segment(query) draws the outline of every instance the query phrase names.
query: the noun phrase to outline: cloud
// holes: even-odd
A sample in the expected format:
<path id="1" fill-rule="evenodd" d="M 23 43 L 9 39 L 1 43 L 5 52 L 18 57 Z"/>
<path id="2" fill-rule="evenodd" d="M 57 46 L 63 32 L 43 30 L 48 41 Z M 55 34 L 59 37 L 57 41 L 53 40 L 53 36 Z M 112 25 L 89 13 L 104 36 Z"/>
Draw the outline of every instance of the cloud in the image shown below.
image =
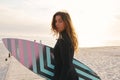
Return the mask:
<path id="1" fill-rule="evenodd" d="M 0 29 L 1 27 L 0 31 L 2 32 L 6 32 L 10 33 L 11 32 L 26 33 L 41 33 L 45 34 L 45 32 L 49 32 L 50 26 L 48 22 L 47 21 L 43 21 L 45 20 L 41 18 L 44 18 L 39 16 L 38 17 L 33 15 L 28 14 L 28 12 L 23 10 L 24 9 L 16 9 L 9 7 L 5 5 L 0 5 Z"/>
<path id="2" fill-rule="evenodd" d="M 22 10 L 18 10 L 9 8 L 5 6 L 0 6 L 0 13 L 1 11 L 0 16 L 0 24 L 5 24 L 12 25 L 10 24 L 19 25 L 30 25 L 38 23 L 37 22 L 35 18 L 34 17 L 27 14 Z"/>
<path id="3" fill-rule="evenodd" d="M 116 15 L 115 18 L 120 21 L 120 15 Z"/>
<path id="4" fill-rule="evenodd" d="M 10 5 L 6 4 L 1 4 L 0 7 L 0 25 L 20 25 L 24 26 L 22 25 L 27 26 L 36 25 L 45 24 L 49 22 L 50 24 L 52 14 L 51 13 L 50 9 L 51 9 L 50 7 L 46 5 L 46 6 L 38 1 L 38 2 L 30 0 L 26 0 L 21 3 L 23 4 L 20 4 L 19 3 L 19 1 L 15 4 L 18 4 L 20 5 L 16 5 L 8 4 Z"/>

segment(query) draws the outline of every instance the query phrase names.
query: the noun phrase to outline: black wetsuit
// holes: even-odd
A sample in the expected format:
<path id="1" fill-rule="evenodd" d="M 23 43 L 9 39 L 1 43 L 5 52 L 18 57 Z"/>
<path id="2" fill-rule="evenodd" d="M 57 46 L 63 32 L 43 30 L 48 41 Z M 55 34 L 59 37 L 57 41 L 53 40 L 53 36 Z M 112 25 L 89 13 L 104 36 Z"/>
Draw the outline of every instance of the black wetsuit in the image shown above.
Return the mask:
<path id="1" fill-rule="evenodd" d="M 62 38 L 57 40 L 57 42 L 54 48 L 54 52 L 55 62 L 55 74 L 52 80 L 78 80 L 78 76 L 75 70 L 74 66 L 72 62 L 74 54 L 74 50 L 72 44 L 72 43 L 68 35 L 64 30 L 62 33 L 61 31 Z"/>

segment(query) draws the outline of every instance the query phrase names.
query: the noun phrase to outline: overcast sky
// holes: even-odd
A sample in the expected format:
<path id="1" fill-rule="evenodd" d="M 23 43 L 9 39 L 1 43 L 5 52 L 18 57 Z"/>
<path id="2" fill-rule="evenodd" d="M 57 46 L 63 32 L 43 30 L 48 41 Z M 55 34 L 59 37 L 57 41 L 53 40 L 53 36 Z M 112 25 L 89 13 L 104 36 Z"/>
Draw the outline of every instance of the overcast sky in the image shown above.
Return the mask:
<path id="1" fill-rule="evenodd" d="M 6 37 L 17 37 L 15 38 L 24 37 L 32 37 L 33 41 L 35 39 L 45 38 L 45 36 L 47 40 L 53 40 L 50 28 L 50 26 L 53 14 L 57 11 L 62 10 L 67 10 L 70 14 L 78 36 L 79 40 L 79 45 L 82 46 L 99 46 L 105 44 L 103 45 L 107 44 L 105 42 L 115 41 L 119 41 L 120 39 L 120 4 L 120 0 L 73 0 L 59 0 L 61 1 L 55 0 L 0 0 L 0 39 Z"/>

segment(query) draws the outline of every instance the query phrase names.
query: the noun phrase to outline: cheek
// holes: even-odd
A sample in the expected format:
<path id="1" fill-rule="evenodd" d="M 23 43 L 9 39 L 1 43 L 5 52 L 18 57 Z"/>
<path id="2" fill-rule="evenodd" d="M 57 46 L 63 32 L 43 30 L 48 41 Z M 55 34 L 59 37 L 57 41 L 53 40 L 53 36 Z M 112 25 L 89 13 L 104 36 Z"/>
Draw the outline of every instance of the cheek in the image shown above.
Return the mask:
<path id="1" fill-rule="evenodd" d="M 60 29 L 64 30 L 66 28 L 64 26 Z"/>
<path id="2" fill-rule="evenodd" d="M 62 25 L 62 30 L 66 29 L 65 28 L 65 24 Z"/>

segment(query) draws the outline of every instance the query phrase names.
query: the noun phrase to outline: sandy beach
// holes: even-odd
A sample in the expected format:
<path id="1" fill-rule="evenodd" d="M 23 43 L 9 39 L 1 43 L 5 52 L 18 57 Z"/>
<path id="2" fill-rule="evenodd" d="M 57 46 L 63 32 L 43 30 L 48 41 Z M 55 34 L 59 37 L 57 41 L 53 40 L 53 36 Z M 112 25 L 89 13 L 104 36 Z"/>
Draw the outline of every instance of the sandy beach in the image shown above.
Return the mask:
<path id="1" fill-rule="evenodd" d="M 80 48 L 80 49 L 79 53 L 75 54 L 75 56 L 74 57 L 88 66 L 93 70 L 100 76 L 102 80 L 120 80 L 120 47 L 118 46 L 113 46 L 109 47 L 102 47 L 86 48 Z M 6 48 L 5 48 L 3 44 L 0 44 L 0 80 L 45 80 L 45 79 L 35 74 L 20 64 L 14 57 L 10 57 L 9 59 L 8 54 L 8 52 Z M 4 60 L 7 58 L 7 61 Z"/>

